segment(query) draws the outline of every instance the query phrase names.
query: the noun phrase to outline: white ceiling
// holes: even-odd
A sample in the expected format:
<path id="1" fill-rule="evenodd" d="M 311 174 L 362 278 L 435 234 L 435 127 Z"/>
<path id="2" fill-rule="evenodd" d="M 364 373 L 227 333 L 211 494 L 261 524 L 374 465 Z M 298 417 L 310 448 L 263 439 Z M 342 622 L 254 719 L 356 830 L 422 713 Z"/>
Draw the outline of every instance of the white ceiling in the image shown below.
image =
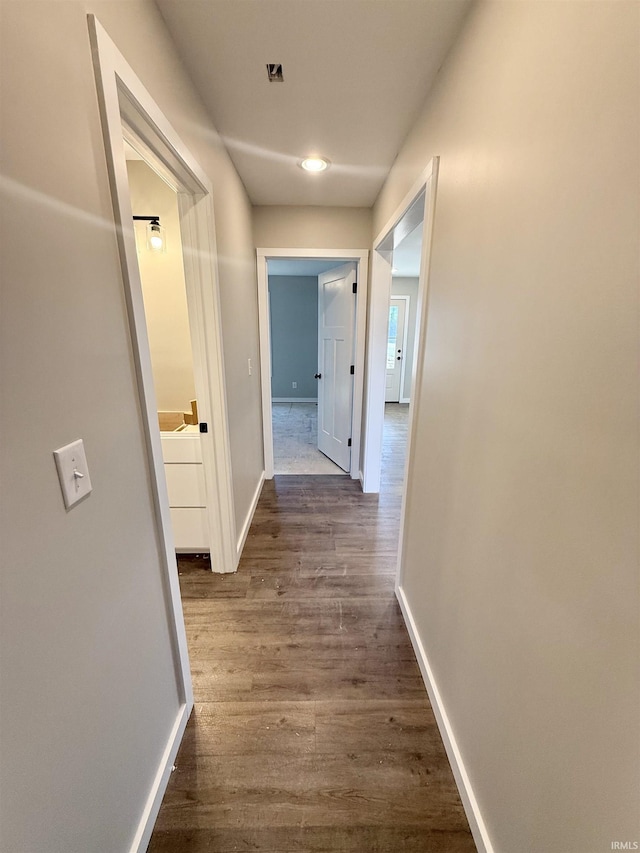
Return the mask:
<path id="1" fill-rule="evenodd" d="M 371 206 L 421 106 L 445 56 L 459 30 L 470 0 L 156 0 L 186 67 L 228 149 L 253 204 Z M 310 154 L 325 155 L 333 164 L 328 172 L 308 175 L 297 166 L 299 159 Z M 269 83 L 265 64 L 282 63 L 284 75 L 283 83 Z"/>
<path id="2" fill-rule="evenodd" d="M 421 222 L 393 249 L 392 261 L 393 275 L 400 277 L 418 277 L 420 272 L 421 255 L 423 231 L 423 223 Z"/>

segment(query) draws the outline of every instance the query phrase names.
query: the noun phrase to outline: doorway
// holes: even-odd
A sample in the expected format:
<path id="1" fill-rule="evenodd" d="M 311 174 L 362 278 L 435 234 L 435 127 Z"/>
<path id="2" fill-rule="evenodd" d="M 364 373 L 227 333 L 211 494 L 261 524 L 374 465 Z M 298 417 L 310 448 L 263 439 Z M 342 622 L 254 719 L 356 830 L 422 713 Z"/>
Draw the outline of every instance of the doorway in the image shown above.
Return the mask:
<path id="1" fill-rule="evenodd" d="M 215 499 L 211 491 L 211 474 L 205 471 L 202 459 L 202 439 L 196 389 L 195 362 L 199 355 L 193 351 L 190 318 L 196 313 L 193 305 L 190 310 L 186 286 L 177 193 L 151 167 L 130 143 L 125 143 L 127 174 L 134 224 L 138 264 L 141 282 L 151 363 L 174 544 L 177 553 L 210 554 L 211 534 L 207 510 Z"/>
<path id="2" fill-rule="evenodd" d="M 325 383 L 325 376 L 321 376 L 319 346 L 319 283 L 322 276 L 337 267 L 334 261 L 324 261 L 279 259 L 267 262 L 271 368 L 272 425 L 274 474 L 344 474 L 345 470 L 322 445 L 323 432 L 317 428 L 322 422 L 322 387 Z"/>
<path id="3" fill-rule="evenodd" d="M 396 345 L 397 329 L 391 329 L 395 362 L 401 357 L 400 390 L 397 405 L 412 404 L 407 411 L 407 447 L 405 471 L 410 467 L 411 437 L 410 424 L 416 410 L 410 389 L 415 388 L 420 368 L 420 354 L 426 331 L 426 298 L 438 163 L 434 157 L 374 241 L 372 260 L 372 285 L 368 328 L 367 385 L 365 418 L 367 426 L 363 457 L 363 491 L 373 493 L 380 491 L 385 411 L 388 393 L 388 366 L 390 362 L 390 329 L 392 297 L 406 296 L 405 323 L 415 330 L 405 337 L 405 343 L 400 347 Z"/>
<path id="4" fill-rule="evenodd" d="M 409 296 L 392 296 L 390 301 L 387 346 L 385 403 L 400 403 L 403 390 L 403 384 L 406 361 L 406 339 L 408 334 L 407 325 Z"/>
<path id="5" fill-rule="evenodd" d="M 423 221 L 419 221 L 413 230 L 393 248 L 390 258 L 392 272 L 387 339 L 385 401 L 384 405 L 381 495 L 390 490 L 393 496 L 402 497 L 404 485 L 407 451 L 410 405 L 412 394 L 413 361 L 417 348 L 417 311 L 423 230 Z"/>
<path id="6" fill-rule="evenodd" d="M 134 358 L 138 366 L 138 379 L 165 548 L 181 552 L 208 552 L 212 571 L 224 573 L 235 571 L 237 560 L 222 364 L 220 320 L 214 269 L 215 247 L 210 245 L 211 195 L 188 152 L 176 137 L 173 149 L 157 128 L 158 117 L 148 114 L 140 104 L 121 94 L 119 98 L 119 125 L 111 130 L 125 163 L 112 190 L 121 225 L 123 267 Z M 143 285 L 142 278 L 155 266 L 155 273 L 171 259 L 169 276 L 179 279 L 170 302 L 158 310 L 158 294 Z M 152 330 L 147 323 L 147 310 L 165 320 Z M 153 204 L 165 206 L 163 218 L 158 216 Z M 139 174 L 135 193 L 131 177 Z M 177 395 L 181 402 L 166 403 Z M 156 263 L 148 264 L 152 254 Z"/>
<path id="7" fill-rule="evenodd" d="M 350 474 L 352 478 L 360 479 L 360 438 L 364 364 L 364 334 L 368 251 L 268 250 L 258 249 L 258 271 L 265 478 L 270 479 L 276 474 Z"/>
<path id="8" fill-rule="evenodd" d="M 402 288 L 408 287 L 407 281 L 399 283 L 403 273 L 417 273 L 417 291 L 415 301 L 415 327 L 409 389 L 410 399 L 404 424 L 400 424 L 397 417 L 388 419 L 389 426 L 404 445 L 404 470 L 397 471 L 396 486 L 402 495 L 402 502 L 396 582 L 396 594 L 400 595 L 402 579 L 405 515 L 415 451 L 412 441 L 413 428 L 421 402 L 419 397 L 427 331 L 428 301 L 428 286 L 439 159 L 434 157 L 375 240 L 372 261 L 372 289 L 368 345 L 367 438 L 364 455 L 364 491 L 379 491 L 386 407 L 402 405 L 386 402 L 388 360 L 390 355 L 389 336 L 390 310 L 394 283 Z M 392 341 L 397 359 L 396 334 Z M 409 368 L 408 358 L 405 377 Z"/>

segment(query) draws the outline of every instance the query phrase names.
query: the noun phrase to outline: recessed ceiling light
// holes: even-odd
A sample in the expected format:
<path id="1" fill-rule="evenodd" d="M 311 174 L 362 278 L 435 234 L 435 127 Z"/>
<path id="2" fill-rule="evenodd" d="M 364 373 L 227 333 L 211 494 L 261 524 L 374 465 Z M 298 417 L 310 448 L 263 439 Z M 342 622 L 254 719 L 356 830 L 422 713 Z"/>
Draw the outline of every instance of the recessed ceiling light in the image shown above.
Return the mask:
<path id="1" fill-rule="evenodd" d="M 299 165 L 305 170 L 309 172 L 320 172 L 325 170 L 329 167 L 330 163 L 326 158 L 314 157 L 307 157 L 301 161 Z"/>

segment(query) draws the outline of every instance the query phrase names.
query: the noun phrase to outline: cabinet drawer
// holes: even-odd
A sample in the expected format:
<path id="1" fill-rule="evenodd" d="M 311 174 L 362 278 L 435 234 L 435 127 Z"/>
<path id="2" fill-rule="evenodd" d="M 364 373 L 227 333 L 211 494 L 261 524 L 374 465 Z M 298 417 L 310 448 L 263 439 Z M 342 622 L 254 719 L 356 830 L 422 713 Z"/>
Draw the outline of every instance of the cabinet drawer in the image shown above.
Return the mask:
<path id="1" fill-rule="evenodd" d="M 210 547 L 206 509 L 202 508 L 171 508 L 170 511 L 176 551 L 191 552 L 209 551 Z"/>
<path id="2" fill-rule="evenodd" d="M 161 433 L 161 440 L 164 463 L 202 463 L 200 439 L 199 434 L 174 433 Z"/>
<path id="3" fill-rule="evenodd" d="M 202 464 L 165 464 L 165 470 L 170 507 L 206 507 L 206 497 L 203 468 Z"/>

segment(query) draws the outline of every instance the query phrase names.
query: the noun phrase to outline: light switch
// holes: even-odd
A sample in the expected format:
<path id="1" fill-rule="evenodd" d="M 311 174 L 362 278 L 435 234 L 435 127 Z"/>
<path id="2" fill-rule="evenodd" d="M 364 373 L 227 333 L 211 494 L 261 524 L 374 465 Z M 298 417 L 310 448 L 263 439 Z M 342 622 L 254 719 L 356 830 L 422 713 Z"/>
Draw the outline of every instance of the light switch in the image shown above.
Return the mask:
<path id="1" fill-rule="evenodd" d="M 53 452 L 66 508 L 70 508 L 91 492 L 92 488 L 82 439 L 77 440 Z"/>

